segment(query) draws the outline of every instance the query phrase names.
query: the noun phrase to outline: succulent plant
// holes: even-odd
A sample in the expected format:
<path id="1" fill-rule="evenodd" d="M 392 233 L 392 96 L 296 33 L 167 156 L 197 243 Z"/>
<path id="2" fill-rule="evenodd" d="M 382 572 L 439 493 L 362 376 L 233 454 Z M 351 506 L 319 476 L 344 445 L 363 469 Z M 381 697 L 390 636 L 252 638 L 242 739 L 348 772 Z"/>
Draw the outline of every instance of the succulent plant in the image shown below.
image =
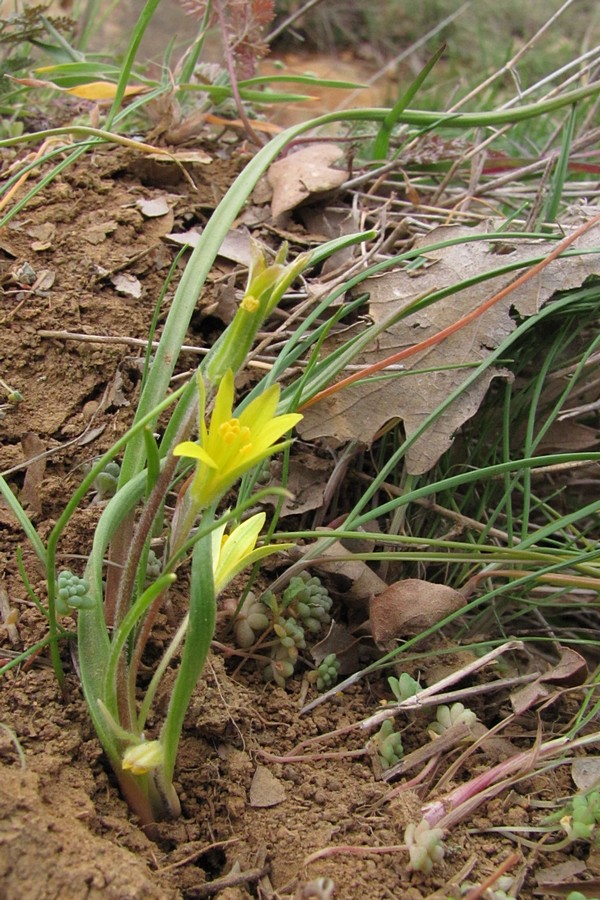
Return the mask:
<path id="1" fill-rule="evenodd" d="M 72 610 L 79 609 L 89 609 L 93 606 L 94 602 L 93 598 L 89 595 L 89 583 L 83 579 L 68 570 L 63 570 L 58 574 L 57 581 L 57 585 L 56 608 L 59 615 L 68 615 Z"/>
<path id="2" fill-rule="evenodd" d="M 329 613 L 332 605 L 332 601 L 326 589 L 316 576 L 309 576 L 306 572 L 300 575 L 292 578 L 282 597 L 282 604 L 285 609 L 295 613 L 307 630 L 315 634 L 319 633 L 322 627 L 331 621 Z"/>
<path id="3" fill-rule="evenodd" d="M 404 751 L 400 733 L 394 730 L 394 725 L 391 719 L 385 719 L 379 730 L 372 739 L 377 748 L 381 764 L 383 771 L 396 764 L 402 758 Z"/>
<path id="4" fill-rule="evenodd" d="M 303 573 L 291 579 L 280 600 L 272 591 L 267 591 L 258 599 L 250 593 L 238 613 L 234 626 L 235 641 L 242 649 L 249 649 L 266 629 L 272 628 L 274 640 L 272 641 L 271 658 L 263 673 L 265 680 L 274 681 L 282 687 L 294 672 L 300 651 L 306 649 L 306 633 L 317 634 L 330 620 L 331 599 L 318 578 Z M 337 660 L 326 657 L 314 678 L 320 690 L 335 683 L 339 666 Z"/>
<path id="5" fill-rule="evenodd" d="M 476 720 L 476 715 L 462 704 L 457 702 L 450 707 L 446 705 L 440 705 L 436 711 L 436 720 L 433 724 L 429 726 L 429 731 L 437 735 L 441 735 L 451 727 L 461 724 L 471 727 Z"/>
<path id="6" fill-rule="evenodd" d="M 340 662 L 334 652 L 326 656 L 317 667 L 309 676 L 310 680 L 315 682 L 318 691 L 322 691 L 330 688 L 336 683 L 338 676 L 340 666 Z"/>
<path id="7" fill-rule="evenodd" d="M 238 646 L 243 649 L 249 649 L 257 640 L 261 633 L 267 629 L 272 621 L 269 608 L 250 591 L 239 610 L 233 626 L 235 640 Z"/>
<path id="8" fill-rule="evenodd" d="M 434 864 L 441 862 L 444 856 L 444 849 L 442 845 L 443 830 L 439 828 L 431 828 L 427 820 L 423 819 L 416 825 L 411 823 L 406 827 L 404 838 L 409 852 L 410 868 L 416 871 L 420 871 L 427 875 L 432 871 Z"/>
<path id="9" fill-rule="evenodd" d="M 600 791 L 594 790 L 586 794 L 578 794 L 572 799 L 569 811 L 560 819 L 560 824 L 572 840 L 591 840 L 594 836 L 595 829 L 600 822 Z"/>
<path id="10" fill-rule="evenodd" d="M 99 473 L 94 480 L 94 486 L 97 492 L 98 499 L 103 500 L 109 499 L 115 495 L 120 474 L 120 466 L 114 459 L 106 464 L 102 472 Z"/>
<path id="11" fill-rule="evenodd" d="M 388 677 L 387 681 L 396 701 L 401 702 L 417 694 L 421 689 L 421 685 L 407 673 L 403 673 L 397 678 L 392 676 Z"/>
<path id="12" fill-rule="evenodd" d="M 146 564 L 146 581 L 148 584 L 154 582 L 160 575 L 162 571 L 162 566 L 160 561 L 153 549 L 149 549 Z"/>

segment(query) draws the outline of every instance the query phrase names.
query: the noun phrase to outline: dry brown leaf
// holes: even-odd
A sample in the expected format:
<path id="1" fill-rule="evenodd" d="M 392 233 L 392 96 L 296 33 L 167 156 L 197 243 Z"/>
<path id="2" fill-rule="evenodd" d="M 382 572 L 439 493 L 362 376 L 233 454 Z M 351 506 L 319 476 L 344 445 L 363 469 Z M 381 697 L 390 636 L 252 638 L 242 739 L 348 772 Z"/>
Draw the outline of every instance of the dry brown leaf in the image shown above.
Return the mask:
<path id="1" fill-rule="evenodd" d="M 587 663 L 580 654 L 568 647 L 561 647 L 561 655 L 559 660 L 552 668 L 541 675 L 534 681 L 511 693 L 510 700 L 514 713 L 519 716 L 532 707 L 546 701 L 551 697 L 556 700 L 560 695 L 558 691 L 553 694 L 547 685 L 553 685 L 571 687 L 585 683 L 588 673 Z"/>
<path id="2" fill-rule="evenodd" d="M 91 244 L 97 245 L 105 241 L 108 235 L 117 229 L 118 225 L 116 221 L 107 221 L 90 226 L 83 231 L 83 238 Z"/>
<path id="3" fill-rule="evenodd" d="M 151 199 L 141 198 L 138 200 L 136 204 L 144 217 L 148 218 L 161 217 L 166 215 L 172 210 L 165 196 L 160 196 Z"/>
<path id="4" fill-rule="evenodd" d="M 411 436 L 450 393 L 462 384 L 471 371 L 465 364 L 479 363 L 513 331 L 516 325 L 510 313 L 513 307 L 521 317 L 533 316 L 554 293 L 581 285 L 589 275 L 600 273 L 600 261 L 596 253 L 555 260 L 535 277 L 492 307 L 484 314 L 437 345 L 406 360 L 405 369 L 416 373 L 389 380 L 353 384 L 307 410 L 297 430 L 307 440 L 328 436 L 344 442 L 358 438 L 369 443 L 384 424 L 396 418 L 403 420 L 407 436 Z M 370 315 L 377 324 L 383 322 L 418 298 L 430 292 L 454 285 L 467 278 L 493 270 L 507 262 L 523 261 L 547 255 L 556 245 L 550 241 L 524 240 L 511 242 L 508 257 L 494 252 L 494 242 L 478 241 L 425 252 L 430 265 L 411 273 L 399 271 L 368 279 L 364 285 L 370 293 Z M 376 347 L 363 355 L 358 362 L 370 365 L 436 334 L 479 306 L 515 278 L 513 271 L 473 286 L 408 316 L 390 327 L 379 336 Z M 508 377 L 506 370 L 491 367 L 455 401 L 409 448 L 405 459 L 409 474 L 421 474 L 428 471 L 451 445 L 455 433 L 477 410 L 492 380 L 499 376 Z M 498 223 L 484 224 L 474 228 L 439 226 L 416 245 L 425 248 L 434 242 L 493 231 Z M 572 249 L 597 249 L 600 245 L 600 226 L 595 226 L 575 242 Z M 423 368 L 439 370 L 418 373 Z"/>
<path id="5" fill-rule="evenodd" d="M 221 257 L 249 268 L 253 262 L 252 250 L 253 240 L 248 230 L 244 228 L 237 228 L 229 231 L 225 237 L 219 249 L 218 254 Z"/>
<path id="6" fill-rule="evenodd" d="M 600 756 L 587 756 L 574 759 L 571 766 L 571 775 L 574 783 L 579 791 L 587 791 L 597 787 L 600 782 Z"/>
<path id="7" fill-rule="evenodd" d="M 372 597 L 370 605 L 370 625 L 373 638 L 378 645 L 385 645 L 408 635 L 417 634 L 442 620 L 451 613 L 465 605 L 465 598 L 461 593 L 445 585 L 432 583 L 418 579 L 407 579 L 394 583 L 381 593 Z"/>
<path id="8" fill-rule="evenodd" d="M 268 180 L 273 189 L 272 206 L 272 215 L 276 219 L 285 212 L 290 211 L 312 195 L 327 192 L 340 186 L 347 177 L 346 169 L 332 168 L 332 164 L 342 158 L 343 152 L 336 144 L 313 144 L 274 163 L 268 171 Z"/>
<path id="9" fill-rule="evenodd" d="M 598 445 L 600 441 L 600 430 L 574 421 L 567 420 L 563 421 L 556 421 L 552 423 L 537 446 L 538 452 L 543 454 L 555 452 L 582 452 Z"/>
<path id="10" fill-rule="evenodd" d="M 295 464 L 290 470 L 286 483 L 286 488 L 292 496 L 285 497 L 281 511 L 281 517 L 300 514 L 322 507 L 325 489 L 332 469 L 332 461 L 316 456 L 313 450 L 307 451 L 301 448 L 296 451 Z M 277 459 L 271 466 L 271 484 L 281 484 L 283 464 Z"/>
<path id="11" fill-rule="evenodd" d="M 551 891 L 554 896 L 565 896 L 569 891 L 574 890 L 580 887 L 584 888 L 591 883 L 588 881 L 574 881 L 573 879 L 586 873 L 588 869 L 585 860 L 571 859 L 550 867 L 544 868 L 536 872 L 536 881 L 539 887 Z M 559 887 L 564 887 L 564 893 L 557 894 L 555 889 Z"/>
<path id="12" fill-rule="evenodd" d="M 256 808 L 265 808 L 274 806 L 282 803 L 285 799 L 285 789 L 282 782 L 278 779 L 264 766 L 258 765 L 252 779 L 249 794 L 250 806 Z"/>
<path id="13" fill-rule="evenodd" d="M 583 656 L 571 648 L 567 647 L 560 647 L 561 654 L 560 659 L 552 669 L 541 676 L 540 680 L 551 684 L 572 687 L 584 684 L 588 675 L 588 669 L 586 661 Z"/>
<path id="14" fill-rule="evenodd" d="M 515 715 L 521 715 L 531 708 L 538 705 L 542 702 L 546 702 L 551 695 L 551 691 L 538 680 L 510 693 L 510 702 Z"/>
<path id="15" fill-rule="evenodd" d="M 360 668 L 359 649 L 359 641 L 345 626 L 334 622 L 331 626 L 325 638 L 310 648 L 311 655 L 314 661 L 318 666 L 331 652 L 335 654 L 340 664 L 339 675 L 344 676 L 355 672 Z"/>
<path id="16" fill-rule="evenodd" d="M 193 228 L 185 232 L 177 233 L 168 233 L 164 235 L 164 239 L 169 242 L 181 246 L 188 246 L 194 249 L 197 245 L 201 235 L 201 231 L 196 228 Z"/>
<path id="17" fill-rule="evenodd" d="M 335 542 L 324 550 L 319 558 L 312 563 L 311 567 L 320 573 L 324 573 L 330 576 L 334 586 L 333 589 L 342 596 L 343 602 L 350 607 L 356 606 L 361 607 L 373 594 L 380 593 L 386 589 L 386 584 L 362 559 L 354 559 L 352 554 L 339 542 Z M 324 528 L 319 530 L 326 534 L 328 529 Z"/>
<path id="18" fill-rule="evenodd" d="M 140 298 L 142 291 L 141 283 L 137 277 L 126 273 L 119 273 L 111 277 L 111 282 L 119 294 L 130 296 L 136 299 Z"/>

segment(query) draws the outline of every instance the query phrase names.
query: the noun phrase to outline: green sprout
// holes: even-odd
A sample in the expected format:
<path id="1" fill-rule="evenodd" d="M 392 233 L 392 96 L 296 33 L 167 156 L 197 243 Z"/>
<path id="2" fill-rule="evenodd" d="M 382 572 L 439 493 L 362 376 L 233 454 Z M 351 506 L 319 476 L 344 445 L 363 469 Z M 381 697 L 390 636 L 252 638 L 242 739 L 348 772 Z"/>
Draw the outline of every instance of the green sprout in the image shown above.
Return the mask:
<path id="1" fill-rule="evenodd" d="M 4 380 L 0 378 L 0 386 L 6 394 L 6 398 L 9 404 L 16 405 L 24 400 L 22 393 L 18 389 L 14 388 L 7 384 Z"/>

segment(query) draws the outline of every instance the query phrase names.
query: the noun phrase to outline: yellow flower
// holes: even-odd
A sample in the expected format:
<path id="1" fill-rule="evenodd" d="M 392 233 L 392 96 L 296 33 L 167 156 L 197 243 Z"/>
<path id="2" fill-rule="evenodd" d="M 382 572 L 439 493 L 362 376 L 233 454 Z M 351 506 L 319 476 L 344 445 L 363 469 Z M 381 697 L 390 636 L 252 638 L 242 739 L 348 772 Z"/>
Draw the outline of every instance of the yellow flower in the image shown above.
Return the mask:
<path id="1" fill-rule="evenodd" d="M 259 513 L 252 516 L 233 529 L 229 535 L 225 535 L 226 523 L 212 532 L 212 554 L 215 592 L 217 596 L 230 581 L 246 567 L 267 556 L 281 550 L 289 549 L 294 544 L 266 545 L 256 548 L 256 542 L 266 519 L 265 513 Z"/>
<path id="2" fill-rule="evenodd" d="M 279 399 L 279 385 L 273 385 L 248 405 L 238 417 L 233 417 L 234 379 L 232 371 L 228 369 L 219 385 L 209 427 L 205 423 L 206 396 L 202 376 L 198 378 L 200 398 L 199 406 L 200 428 L 200 439 L 198 443 L 186 441 L 174 447 L 174 455 L 197 460 L 197 465 L 191 488 L 191 495 L 197 509 L 205 508 L 224 495 L 229 488 L 247 471 L 269 456 L 288 446 L 290 441 L 276 442 L 303 418 L 300 414 L 275 415 Z"/>
<path id="3" fill-rule="evenodd" d="M 126 749 L 123 755 L 122 766 L 123 770 L 129 770 L 135 775 L 144 775 L 163 764 L 164 758 L 164 750 L 162 744 L 157 740 L 151 741 L 144 741 L 140 744 L 131 746 Z"/>

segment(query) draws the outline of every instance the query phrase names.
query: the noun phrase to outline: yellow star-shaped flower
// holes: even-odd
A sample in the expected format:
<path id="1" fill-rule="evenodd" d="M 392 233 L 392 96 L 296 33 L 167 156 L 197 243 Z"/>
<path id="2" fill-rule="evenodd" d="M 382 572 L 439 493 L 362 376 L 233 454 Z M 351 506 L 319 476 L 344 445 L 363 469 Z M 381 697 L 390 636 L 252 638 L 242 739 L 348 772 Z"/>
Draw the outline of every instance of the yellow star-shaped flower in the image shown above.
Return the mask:
<path id="1" fill-rule="evenodd" d="M 231 580 L 245 568 L 267 556 L 295 546 L 291 543 L 266 545 L 256 548 L 257 541 L 266 519 L 266 513 L 262 512 L 252 516 L 234 528 L 229 535 L 225 534 L 226 524 L 215 529 L 212 533 L 212 552 L 215 594 L 218 595 Z"/>
<path id="2" fill-rule="evenodd" d="M 275 415 L 279 399 L 279 385 L 273 385 L 248 405 L 238 417 L 233 417 L 234 379 L 232 371 L 228 370 L 220 383 L 208 429 L 205 422 L 206 395 L 202 376 L 198 378 L 200 398 L 199 406 L 200 430 L 199 442 L 185 441 L 174 448 L 174 455 L 197 460 L 197 465 L 191 488 L 191 495 L 197 509 L 204 509 L 220 498 L 244 473 L 271 455 L 288 446 L 290 441 L 276 442 L 303 418 L 300 414 Z"/>

